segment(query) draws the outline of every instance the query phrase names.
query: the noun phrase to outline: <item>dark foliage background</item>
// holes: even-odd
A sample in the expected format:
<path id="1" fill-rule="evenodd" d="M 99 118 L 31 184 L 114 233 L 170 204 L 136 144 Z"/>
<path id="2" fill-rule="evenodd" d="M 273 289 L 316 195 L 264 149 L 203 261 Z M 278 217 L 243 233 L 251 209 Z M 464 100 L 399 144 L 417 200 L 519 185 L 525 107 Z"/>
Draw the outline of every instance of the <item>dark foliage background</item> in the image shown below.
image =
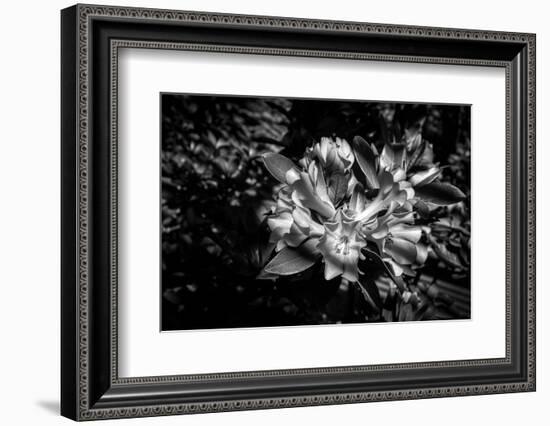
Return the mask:
<path id="1" fill-rule="evenodd" d="M 297 161 L 307 147 L 324 136 L 336 136 L 350 140 L 357 134 L 381 148 L 385 141 L 400 138 L 406 127 L 421 125 L 423 137 L 432 143 L 436 160 L 444 166 L 443 179 L 460 188 L 467 196 L 467 200 L 451 210 L 443 207 L 439 213 L 450 225 L 432 229 L 434 254 L 416 279 L 417 286 L 438 282 L 437 294 L 431 294 L 435 306 L 429 314 L 415 319 L 469 318 L 470 312 L 469 234 L 470 156 L 470 110 L 469 106 L 383 103 L 368 102 L 162 94 L 162 330 L 272 326 L 361 322 L 371 321 L 368 308 L 360 296 L 351 291 L 342 291 L 339 279 L 324 283 L 320 269 L 313 268 L 300 276 L 271 281 L 256 279 L 271 252 L 269 233 L 264 220 L 278 188 L 277 183 L 266 170 L 261 159 L 263 153 L 277 151 Z M 384 289 L 383 273 L 379 271 L 377 284 Z"/>

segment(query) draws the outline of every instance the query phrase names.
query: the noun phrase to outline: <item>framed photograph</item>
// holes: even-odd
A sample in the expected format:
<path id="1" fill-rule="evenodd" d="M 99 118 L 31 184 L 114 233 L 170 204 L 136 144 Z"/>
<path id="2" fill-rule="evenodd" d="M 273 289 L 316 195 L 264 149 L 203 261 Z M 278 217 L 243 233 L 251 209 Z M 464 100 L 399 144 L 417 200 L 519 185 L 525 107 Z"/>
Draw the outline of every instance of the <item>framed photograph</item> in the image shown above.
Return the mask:
<path id="1" fill-rule="evenodd" d="M 77 5 L 61 11 L 62 85 L 62 341 L 61 412 L 73 420 L 84 420 L 514 392 L 535 391 L 535 35 L 517 33 L 84 5 Z"/>

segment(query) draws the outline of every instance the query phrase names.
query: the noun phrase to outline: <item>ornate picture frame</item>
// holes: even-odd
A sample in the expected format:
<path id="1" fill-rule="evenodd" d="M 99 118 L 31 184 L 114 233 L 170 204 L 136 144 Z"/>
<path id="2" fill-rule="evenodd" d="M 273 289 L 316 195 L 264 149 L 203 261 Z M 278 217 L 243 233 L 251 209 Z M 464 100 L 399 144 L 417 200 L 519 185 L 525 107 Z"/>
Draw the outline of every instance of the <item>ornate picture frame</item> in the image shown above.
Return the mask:
<path id="1" fill-rule="evenodd" d="M 535 34 L 300 19 L 86 5 L 76 5 L 61 12 L 62 86 L 62 272 L 61 295 L 62 337 L 61 414 L 74 420 L 86 420 L 317 405 L 530 391 L 535 391 Z M 506 356 L 501 358 L 260 371 L 144 377 L 118 377 L 117 263 L 118 249 L 117 123 L 118 55 L 120 48 L 138 48 L 396 62 L 499 67 L 506 71 L 506 177 L 506 236 Z"/>

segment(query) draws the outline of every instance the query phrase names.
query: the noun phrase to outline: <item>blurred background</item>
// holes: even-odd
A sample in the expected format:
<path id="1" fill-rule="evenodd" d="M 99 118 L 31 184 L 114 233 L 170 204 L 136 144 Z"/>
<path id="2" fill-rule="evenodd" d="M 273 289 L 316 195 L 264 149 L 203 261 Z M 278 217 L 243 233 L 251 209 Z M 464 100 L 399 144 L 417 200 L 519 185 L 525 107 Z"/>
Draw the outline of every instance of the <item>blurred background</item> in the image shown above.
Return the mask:
<path id="1" fill-rule="evenodd" d="M 265 217 L 273 205 L 278 188 L 277 181 L 266 171 L 261 156 L 268 152 L 280 152 L 297 162 L 307 147 L 325 135 L 350 140 L 358 134 L 381 149 L 385 142 L 400 139 L 405 129 L 421 125 L 423 138 L 433 144 L 434 159 L 443 169 L 442 180 L 452 183 L 467 195 L 467 200 L 450 208 L 442 207 L 436 212 L 441 224 L 432 228 L 432 255 L 413 283 L 425 296 L 427 308 L 410 319 L 421 320 L 469 318 L 470 314 L 470 210 L 470 106 L 322 100 L 162 94 L 162 330 L 168 330 L 324 324 L 381 321 L 353 288 L 343 290 L 340 280 L 324 281 L 321 268 L 314 267 L 297 277 L 284 277 L 275 281 L 257 278 L 272 252 Z M 390 279 L 381 271 L 372 271 L 382 299 L 386 297 Z"/>

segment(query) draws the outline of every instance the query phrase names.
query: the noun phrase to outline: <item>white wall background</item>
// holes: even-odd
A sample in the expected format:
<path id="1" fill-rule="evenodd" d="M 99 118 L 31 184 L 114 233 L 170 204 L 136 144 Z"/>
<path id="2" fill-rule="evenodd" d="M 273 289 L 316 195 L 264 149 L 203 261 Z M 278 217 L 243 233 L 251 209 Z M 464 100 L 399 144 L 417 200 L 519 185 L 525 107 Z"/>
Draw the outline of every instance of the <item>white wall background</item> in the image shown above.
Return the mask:
<path id="1" fill-rule="evenodd" d="M 0 186 L 3 202 L 0 208 L 0 416 L 2 424 L 54 425 L 70 423 L 58 416 L 59 392 L 59 178 L 59 9 L 72 5 L 69 1 L 53 0 L 46 2 L 28 1 L 3 3 L 0 30 Z M 546 425 L 550 416 L 545 408 L 550 400 L 550 317 L 545 305 L 550 293 L 546 285 L 550 277 L 545 266 L 550 255 L 548 215 L 550 206 L 546 184 L 550 184 L 550 170 L 545 159 L 550 156 L 550 130 L 545 119 L 550 113 L 550 94 L 547 89 L 550 72 L 550 29 L 544 0 L 507 1 L 466 0 L 447 2 L 425 0 L 376 2 L 341 0 L 334 2 L 283 0 L 272 1 L 236 0 L 150 0 L 114 1 L 104 0 L 102 4 L 117 4 L 137 6 L 391 23 L 532 32 L 537 33 L 538 183 L 538 309 L 538 389 L 536 393 L 442 399 L 216 414 L 163 418 L 108 421 L 101 424 L 135 424 L 242 425 L 270 425 L 307 423 L 327 425 L 351 422 L 360 424 L 461 425 L 486 421 L 502 426 L 528 423 L 536 425 Z"/>

